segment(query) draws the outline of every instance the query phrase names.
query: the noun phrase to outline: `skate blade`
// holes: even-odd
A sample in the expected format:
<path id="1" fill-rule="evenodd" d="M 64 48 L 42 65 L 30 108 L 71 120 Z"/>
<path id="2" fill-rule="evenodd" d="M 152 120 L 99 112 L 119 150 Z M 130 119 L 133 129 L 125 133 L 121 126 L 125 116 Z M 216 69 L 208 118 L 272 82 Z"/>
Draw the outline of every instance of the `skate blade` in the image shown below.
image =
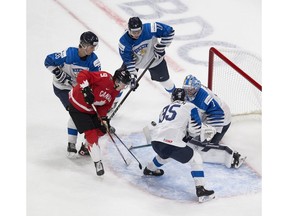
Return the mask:
<path id="1" fill-rule="evenodd" d="M 100 171 L 96 171 L 97 176 L 101 176 L 104 175 L 105 171 L 104 173 L 104 170 L 98 170 Z"/>
<path id="2" fill-rule="evenodd" d="M 244 158 L 240 158 L 238 165 L 234 167 L 237 169 L 244 163 L 247 157 L 242 157 Z"/>
<path id="3" fill-rule="evenodd" d="M 212 194 L 208 196 L 203 196 L 198 198 L 198 201 L 201 203 L 203 203 L 211 200 L 215 198 L 215 194 Z"/>

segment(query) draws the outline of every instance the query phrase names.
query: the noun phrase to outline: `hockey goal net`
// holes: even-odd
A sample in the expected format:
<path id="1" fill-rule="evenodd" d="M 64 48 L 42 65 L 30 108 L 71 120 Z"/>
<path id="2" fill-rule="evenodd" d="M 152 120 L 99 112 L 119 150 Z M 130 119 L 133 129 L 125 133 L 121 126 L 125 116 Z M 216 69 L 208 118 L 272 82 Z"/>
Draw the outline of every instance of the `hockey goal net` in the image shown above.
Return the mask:
<path id="1" fill-rule="evenodd" d="M 209 51 L 208 83 L 208 88 L 210 89 L 228 104 L 231 110 L 232 116 L 241 116 L 253 114 L 260 115 L 262 114 L 262 72 L 261 68 L 262 62 L 260 57 L 244 50 L 226 48 L 224 49 L 218 49 L 211 47 Z"/>

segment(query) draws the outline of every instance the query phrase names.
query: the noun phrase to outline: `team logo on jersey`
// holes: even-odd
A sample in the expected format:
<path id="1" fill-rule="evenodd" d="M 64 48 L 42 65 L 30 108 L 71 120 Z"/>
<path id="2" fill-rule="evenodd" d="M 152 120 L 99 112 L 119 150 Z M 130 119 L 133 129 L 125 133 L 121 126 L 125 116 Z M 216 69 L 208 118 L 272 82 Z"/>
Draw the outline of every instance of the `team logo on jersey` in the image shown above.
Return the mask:
<path id="1" fill-rule="evenodd" d="M 111 102 L 112 98 L 112 96 L 108 93 L 107 92 L 102 90 L 101 92 L 100 90 L 99 96 L 106 99 L 108 102 Z"/>
<path id="2" fill-rule="evenodd" d="M 173 143 L 173 140 L 169 140 L 164 138 L 163 141 L 167 143 Z"/>
<path id="3" fill-rule="evenodd" d="M 135 49 L 134 50 L 135 53 L 140 53 L 142 55 L 146 53 L 146 49 L 148 45 L 149 44 L 142 44 L 142 45 Z"/>

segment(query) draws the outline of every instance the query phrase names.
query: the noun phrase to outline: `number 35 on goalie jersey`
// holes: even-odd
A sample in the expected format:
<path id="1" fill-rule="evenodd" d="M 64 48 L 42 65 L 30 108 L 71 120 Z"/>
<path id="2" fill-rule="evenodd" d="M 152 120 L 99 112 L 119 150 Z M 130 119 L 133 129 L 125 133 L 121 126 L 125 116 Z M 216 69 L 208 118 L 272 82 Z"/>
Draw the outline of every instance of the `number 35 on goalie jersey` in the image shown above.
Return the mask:
<path id="1" fill-rule="evenodd" d="M 201 129 L 201 120 L 197 109 L 195 105 L 191 103 L 187 103 L 180 101 L 174 101 L 174 102 L 164 107 L 161 112 L 159 116 L 159 120 L 154 135 L 153 140 L 164 142 L 171 145 L 182 147 L 187 146 L 182 140 L 185 136 L 188 128 L 189 134 L 194 137 L 200 135 Z"/>

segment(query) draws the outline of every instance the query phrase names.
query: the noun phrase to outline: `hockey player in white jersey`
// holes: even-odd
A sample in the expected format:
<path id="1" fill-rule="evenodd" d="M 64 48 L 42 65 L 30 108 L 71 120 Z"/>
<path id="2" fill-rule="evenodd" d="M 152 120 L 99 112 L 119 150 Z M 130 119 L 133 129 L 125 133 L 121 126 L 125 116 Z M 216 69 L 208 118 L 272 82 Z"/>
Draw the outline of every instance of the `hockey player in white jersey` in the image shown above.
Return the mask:
<path id="1" fill-rule="evenodd" d="M 226 145 L 219 144 L 225 134 L 229 128 L 231 123 L 231 115 L 229 106 L 208 88 L 202 85 L 200 81 L 194 75 L 189 75 L 185 77 L 183 84 L 183 88 L 186 94 L 186 100 L 194 104 L 198 109 L 201 120 L 205 125 L 208 125 L 216 129 L 216 133 L 213 137 L 209 142 L 202 142 L 198 139 L 193 139 L 187 137 L 186 140 L 195 145 L 195 149 L 199 150 L 204 162 L 218 163 L 223 164 L 229 168 L 239 168 L 242 164 L 246 158 Z"/>
<path id="2" fill-rule="evenodd" d="M 164 174 L 164 170 L 159 168 L 173 159 L 184 164 L 188 164 L 191 168 L 191 175 L 194 180 L 196 188 L 196 194 L 200 202 L 208 201 L 216 197 L 213 190 L 206 190 L 204 187 L 205 183 L 203 165 L 201 155 L 186 144 L 183 140 L 187 131 L 191 137 L 195 137 L 200 136 L 202 130 L 204 131 L 203 135 L 205 139 L 209 139 L 215 134 L 215 130 L 208 128 L 202 129 L 202 124 L 196 107 L 191 103 L 185 103 L 185 92 L 182 88 L 177 88 L 172 92 L 171 99 L 172 103 L 164 107 L 159 117 L 158 123 L 155 127 L 152 134 L 152 141 L 151 143 L 154 150 L 157 154 L 149 164 L 145 168 L 143 172 L 145 175 L 160 176 Z"/>
<path id="3" fill-rule="evenodd" d="M 101 70 L 101 65 L 99 60 L 97 56 L 94 52 L 98 47 L 99 39 L 92 31 L 88 31 L 81 34 L 80 38 L 80 42 L 78 47 L 70 47 L 60 52 L 52 53 L 46 56 L 44 63 L 45 67 L 53 74 L 53 88 L 55 95 L 59 98 L 63 105 L 66 110 L 68 110 L 69 105 L 69 101 L 68 92 L 72 89 L 72 85 L 76 85 L 76 80 L 78 73 L 82 70 L 86 70 L 96 72 Z M 68 153 L 74 155 L 77 151 L 76 147 L 78 132 L 75 125 L 73 121 L 70 116 L 67 124 L 68 136 L 68 145 L 67 149 Z M 81 155 L 89 155 L 88 150 L 83 143 L 78 153 Z"/>

